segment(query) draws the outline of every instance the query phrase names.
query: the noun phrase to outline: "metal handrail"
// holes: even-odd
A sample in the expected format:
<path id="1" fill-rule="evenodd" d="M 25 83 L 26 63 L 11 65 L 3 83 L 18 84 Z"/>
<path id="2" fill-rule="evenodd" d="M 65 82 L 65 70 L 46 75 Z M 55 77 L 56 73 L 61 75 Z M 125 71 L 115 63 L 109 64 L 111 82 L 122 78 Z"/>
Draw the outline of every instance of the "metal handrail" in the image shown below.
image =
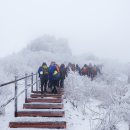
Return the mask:
<path id="1" fill-rule="evenodd" d="M 5 107 L 14 100 L 18 97 L 25 92 L 26 89 L 25 89 L 21 91 L 18 95 L 14 97 L 9 99 L 7 102 L 0 106 L 0 108 L 4 108 Z M 26 88 L 29 89 L 31 86 L 36 84 L 36 82 L 33 84 L 26 85 L 30 87 Z"/>
<path id="2" fill-rule="evenodd" d="M 6 83 L 0 84 L 0 87 L 6 86 L 7 85 L 12 84 L 16 82 L 20 81 L 26 78 L 28 78 L 32 76 L 32 74 L 27 76 L 26 76 L 16 80 L 11 81 Z M 37 74 L 33 74 L 33 76 L 35 75 Z"/>
<path id="3" fill-rule="evenodd" d="M 14 90 L 15 89 L 14 93 L 14 97 L 9 99 L 7 102 L 0 106 L 0 108 L 4 108 L 5 107 L 10 103 L 13 101 L 14 101 L 14 116 L 17 117 L 18 107 L 18 97 L 25 92 L 25 104 L 27 101 L 27 91 L 31 86 L 31 92 L 33 92 L 33 88 L 36 83 L 36 88 L 37 90 L 39 79 L 38 81 L 37 74 L 38 73 L 34 74 L 33 73 L 30 75 L 25 74 L 25 77 L 24 77 L 17 79 L 19 77 L 15 76 L 15 80 L 13 81 L 2 84 L 0 86 L 1 87 L 14 83 L 14 88 L 15 86 Z M 23 90 L 18 94 L 18 87 L 19 89 L 18 85 L 18 81 L 24 80 L 22 79 L 25 79 L 25 89 Z M 30 76 L 31 78 L 31 84 L 27 84 L 27 81 Z M 36 74 L 36 81 L 34 84 L 34 77 Z"/>

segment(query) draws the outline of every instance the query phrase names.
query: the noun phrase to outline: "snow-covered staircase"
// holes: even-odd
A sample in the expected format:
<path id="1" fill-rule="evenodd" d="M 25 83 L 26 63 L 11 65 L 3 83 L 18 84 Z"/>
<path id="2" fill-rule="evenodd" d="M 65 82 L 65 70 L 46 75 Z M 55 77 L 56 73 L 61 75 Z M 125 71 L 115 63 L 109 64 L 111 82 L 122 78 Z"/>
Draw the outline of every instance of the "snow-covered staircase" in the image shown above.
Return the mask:
<path id="1" fill-rule="evenodd" d="M 39 128 L 56 129 L 66 129 L 66 122 L 64 117 L 65 115 L 65 113 L 63 109 L 64 108 L 63 99 L 63 89 L 60 89 L 58 92 L 58 94 L 54 94 L 48 93 L 44 94 L 40 94 L 40 92 L 36 91 L 32 93 L 31 92 L 30 98 L 27 99 L 27 103 L 23 104 L 23 110 L 17 112 L 17 117 L 15 121 L 9 123 L 9 127 L 12 128 Z"/>

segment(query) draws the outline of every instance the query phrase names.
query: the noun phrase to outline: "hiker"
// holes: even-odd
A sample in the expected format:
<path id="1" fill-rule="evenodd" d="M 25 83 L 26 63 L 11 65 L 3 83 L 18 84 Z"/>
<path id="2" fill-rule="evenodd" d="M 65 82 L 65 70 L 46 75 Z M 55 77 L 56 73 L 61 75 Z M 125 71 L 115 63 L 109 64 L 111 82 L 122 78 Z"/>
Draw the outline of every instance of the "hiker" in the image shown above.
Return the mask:
<path id="1" fill-rule="evenodd" d="M 88 77 L 92 78 L 90 79 L 93 80 L 93 67 L 91 63 L 89 63 L 88 68 Z"/>
<path id="2" fill-rule="evenodd" d="M 80 76 L 81 74 L 81 70 L 78 64 L 76 64 L 76 70 L 79 74 Z"/>
<path id="3" fill-rule="evenodd" d="M 52 93 L 55 93 L 56 95 L 57 91 L 57 87 L 58 83 L 57 83 L 60 77 L 60 73 L 58 72 L 57 65 L 54 63 L 50 66 L 49 71 L 49 77 L 51 84 Z"/>
<path id="4" fill-rule="evenodd" d="M 42 95 L 44 93 L 42 92 L 47 92 L 47 88 L 48 76 L 49 72 L 48 74 L 48 68 L 46 63 L 43 63 L 42 66 L 39 67 L 38 71 L 41 83 L 41 91 Z M 44 91 L 43 91 L 43 87 L 44 87 Z"/>
<path id="5" fill-rule="evenodd" d="M 88 75 L 88 66 L 85 64 L 81 71 L 81 75 L 85 75 L 83 76 Z"/>
<path id="6" fill-rule="evenodd" d="M 97 76 L 97 67 L 98 66 L 94 65 L 92 70 L 92 74 L 93 78 Z"/>
<path id="7" fill-rule="evenodd" d="M 64 86 L 64 81 L 67 74 L 66 71 L 65 65 L 63 64 L 61 64 L 60 69 L 60 87 L 63 88 Z"/>

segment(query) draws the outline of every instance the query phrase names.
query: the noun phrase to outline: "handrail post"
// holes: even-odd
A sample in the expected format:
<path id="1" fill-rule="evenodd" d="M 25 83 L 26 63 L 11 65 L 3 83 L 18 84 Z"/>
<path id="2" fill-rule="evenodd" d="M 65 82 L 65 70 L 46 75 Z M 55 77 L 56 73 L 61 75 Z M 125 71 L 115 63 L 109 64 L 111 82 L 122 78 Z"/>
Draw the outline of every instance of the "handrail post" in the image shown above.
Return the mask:
<path id="1" fill-rule="evenodd" d="M 17 117 L 18 106 L 17 101 L 17 95 L 18 89 L 17 78 L 19 77 L 15 76 L 15 101 L 14 106 L 15 104 L 15 108 L 14 111 L 15 109 L 14 116 Z"/>
<path id="2" fill-rule="evenodd" d="M 33 74 L 32 72 L 31 81 L 31 92 L 33 92 Z"/>
<path id="3" fill-rule="evenodd" d="M 29 75 L 25 74 L 25 103 L 27 103 L 27 76 Z"/>
<path id="4" fill-rule="evenodd" d="M 38 91 L 38 74 L 36 72 L 36 91 Z"/>

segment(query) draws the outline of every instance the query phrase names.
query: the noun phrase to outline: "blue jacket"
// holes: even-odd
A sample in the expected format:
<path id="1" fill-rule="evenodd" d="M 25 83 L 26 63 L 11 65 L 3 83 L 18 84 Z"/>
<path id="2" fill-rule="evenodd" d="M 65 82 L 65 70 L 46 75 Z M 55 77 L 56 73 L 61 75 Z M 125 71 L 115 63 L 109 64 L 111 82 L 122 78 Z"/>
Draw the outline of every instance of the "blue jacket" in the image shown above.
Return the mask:
<path id="1" fill-rule="evenodd" d="M 56 65 L 53 65 L 49 67 L 49 79 L 52 80 L 58 80 L 60 78 L 60 74 L 58 72 L 57 75 L 54 75 L 54 71 L 56 70 Z"/>

